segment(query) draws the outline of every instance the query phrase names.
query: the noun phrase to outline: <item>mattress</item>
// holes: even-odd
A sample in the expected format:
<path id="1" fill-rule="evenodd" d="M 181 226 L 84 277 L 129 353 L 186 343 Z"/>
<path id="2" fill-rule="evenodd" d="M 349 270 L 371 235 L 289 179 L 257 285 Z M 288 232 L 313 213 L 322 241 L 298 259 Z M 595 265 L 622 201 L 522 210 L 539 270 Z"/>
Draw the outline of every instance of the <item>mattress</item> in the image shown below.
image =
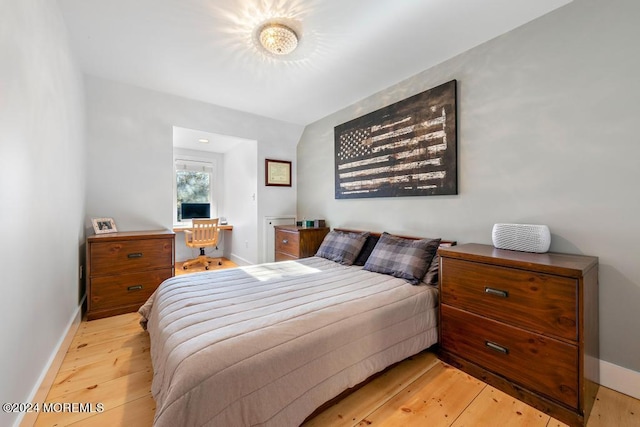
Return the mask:
<path id="1" fill-rule="evenodd" d="M 154 372 L 152 392 L 156 402 L 155 426 L 298 426 L 319 406 L 385 368 L 427 348 L 437 342 L 437 288 L 428 285 L 414 286 L 399 278 L 345 266 L 317 257 L 295 261 L 270 263 L 232 269 L 178 276 L 165 281 L 140 310 L 151 339 L 151 354 Z"/>

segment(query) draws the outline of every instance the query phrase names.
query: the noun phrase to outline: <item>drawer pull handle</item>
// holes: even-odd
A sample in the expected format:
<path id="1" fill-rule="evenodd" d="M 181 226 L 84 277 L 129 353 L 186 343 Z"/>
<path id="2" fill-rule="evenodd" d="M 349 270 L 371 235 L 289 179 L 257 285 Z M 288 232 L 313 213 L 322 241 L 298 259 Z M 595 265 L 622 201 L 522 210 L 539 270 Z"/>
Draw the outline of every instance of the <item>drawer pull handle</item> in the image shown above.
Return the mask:
<path id="1" fill-rule="evenodd" d="M 504 347 L 489 341 L 485 341 L 485 346 L 491 349 L 504 354 L 508 354 L 509 352 L 508 348 Z"/>
<path id="2" fill-rule="evenodd" d="M 143 285 L 136 285 L 132 286 L 130 286 L 126 289 L 129 291 L 143 290 Z"/>
<path id="3" fill-rule="evenodd" d="M 487 287 L 485 287 L 485 293 L 493 295 L 504 298 L 507 298 L 509 294 L 508 295 L 508 291 L 493 288 Z"/>
<path id="4" fill-rule="evenodd" d="M 288 242 L 288 240 L 287 239 L 283 239 L 282 242 L 283 244 L 287 244 Z"/>
<path id="5" fill-rule="evenodd" d="M 126 256 L 131 259 L 136 258 L 142 258 L 143 254 L 141 253 L 131 253 Z"/>

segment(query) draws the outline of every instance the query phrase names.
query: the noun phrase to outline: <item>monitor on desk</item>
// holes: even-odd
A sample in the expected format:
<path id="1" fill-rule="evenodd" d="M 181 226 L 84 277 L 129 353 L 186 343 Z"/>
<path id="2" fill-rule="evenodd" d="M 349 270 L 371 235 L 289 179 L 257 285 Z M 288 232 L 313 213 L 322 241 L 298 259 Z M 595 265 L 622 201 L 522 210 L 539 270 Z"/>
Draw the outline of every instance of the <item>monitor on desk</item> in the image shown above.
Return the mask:
<path id="1" fill-rule="evenodd" d="M 210 203 L 186 203 L 182 202 L 181 205 L 181 220 L 191 219 L 196 218 L 206 218 L 206 219 L 210 218 Z"/>

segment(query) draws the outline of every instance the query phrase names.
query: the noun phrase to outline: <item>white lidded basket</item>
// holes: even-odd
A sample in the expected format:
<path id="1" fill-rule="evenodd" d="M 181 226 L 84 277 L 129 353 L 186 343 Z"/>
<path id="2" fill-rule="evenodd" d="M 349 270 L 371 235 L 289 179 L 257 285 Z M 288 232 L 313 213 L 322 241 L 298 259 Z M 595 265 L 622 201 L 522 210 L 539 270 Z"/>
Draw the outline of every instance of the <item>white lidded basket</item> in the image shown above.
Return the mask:
<path id="1" fill-rule="evenodd" d="M 492 232 L 492 241 L 495 248 L 527 252 L 544 253 L 549 250 L 551 239 L 550 231 L 547 225 L 519 224 L 507 224 L 501 223 L 494 224 Z"/>

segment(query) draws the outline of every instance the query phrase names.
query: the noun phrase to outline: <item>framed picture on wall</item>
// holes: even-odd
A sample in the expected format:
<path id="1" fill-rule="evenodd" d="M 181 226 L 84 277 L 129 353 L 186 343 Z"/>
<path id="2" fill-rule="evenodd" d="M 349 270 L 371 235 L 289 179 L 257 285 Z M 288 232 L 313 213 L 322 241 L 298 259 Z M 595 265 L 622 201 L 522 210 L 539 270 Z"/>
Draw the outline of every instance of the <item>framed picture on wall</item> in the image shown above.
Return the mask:
<path id="1" fill-rule="evenodd" d="M 284 186 L 291 187 L 292 167 L 292 162 L 288 161 L 268 159 L 265 159 L 265 186 Z"/>
<path id="2" fill-rule="evenodd" d="M 101 234 L 112 233 L 117 232 L 117 230 L 114 220 L 111 218 L 93 218 L 91 219 L 95 234 Z"/>
<path id="3" fill-rule="evenodd" d="M 334 128 L 335 166 L 335 199 L 450 195 L 457 195 L 457 80 L 452 80 L 445 83 L 342 124 Z"/>

